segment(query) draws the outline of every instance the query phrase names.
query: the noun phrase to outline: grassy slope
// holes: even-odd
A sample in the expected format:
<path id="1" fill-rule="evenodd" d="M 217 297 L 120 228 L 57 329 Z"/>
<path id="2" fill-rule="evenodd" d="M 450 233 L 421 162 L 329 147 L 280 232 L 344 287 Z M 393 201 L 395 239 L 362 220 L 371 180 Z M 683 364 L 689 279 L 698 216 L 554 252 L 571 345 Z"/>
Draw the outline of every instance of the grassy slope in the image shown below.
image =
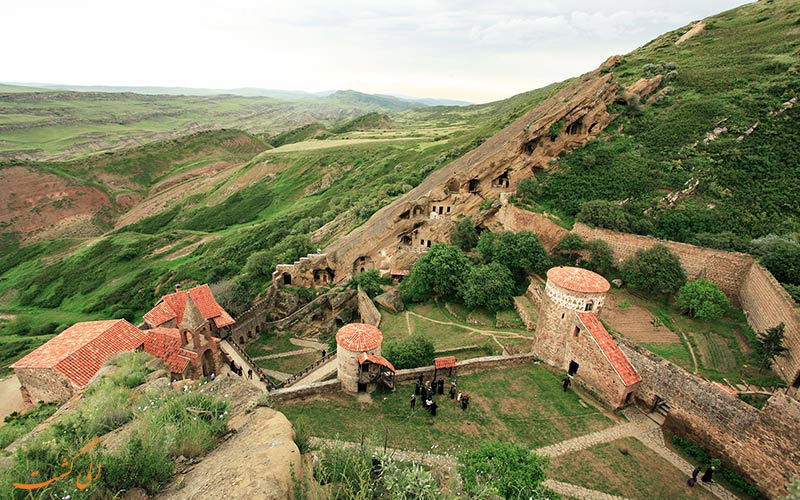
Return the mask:
<path id="1" fill-rule="evenodd" d="M 200 96 L 148 95 L 123 93 L 51 91 L 31 92 L 28 88 L 17 92 L 18 87 L 2 86 L 0 90 L 0 105 L 6 110 L 0 119 L 0 156 L 44 158 L 79 156 L 91 152 L 128 146 L 203 129 L 236 128 L 256 133 L 278 133 L 315 121 L 330 123 L 372 112 L 401 111 L 418 105 L 400 100 L 351 92 L 337 93 L 327 97 L 299 99 L 282 99 L 225 95 Z"/>
<path id="2" fill-rule="evenodd" d="M 733 231 L 744 237 L 757 237 L 773 232 L 782 233 L 800 230 L 800 189 L 795 181 L 800 175 L 800 163 L 793 152 L 800 148 L 799 107 L 775 115 L 781 104 L 800 95 L 800 5 L 790 0 L 775 0 L 752 3 L 707 19 L 708 30 L 678 46 L 673 43 L 688 27 L 668 33 L 625 56 L 624 62 L 613 69 L 614 77 L 627 85 L 648 74 L 643 70 L 646 64 L 674 63 L 677 72 L 667 84 L 674 92 L 645 107 L 642 116 L 622 115 L 601 137 L 560 160 L 560 172 L 542 177 L 541 206 L 567 217 L 576 215 L 582 203 L 594 199 L 629 200 L 625 207 L 635 222 L 626 229 L 680 241 L 693 241 L 697 234 Z M 657 203 L 666 190 L 681 189 L 690 178 L 700 179 L 698 192 L 670 208 Z M 706 133 L 718 126 L 729 130 L 707 144 L 703 142 Z M 737 141 L 757 120 L 760 125 L 750 137 Z M 650 217 L 642 214 L 646 208 L 653 208 Z M 669 65 L 659 73 L 669 74 Z"/>

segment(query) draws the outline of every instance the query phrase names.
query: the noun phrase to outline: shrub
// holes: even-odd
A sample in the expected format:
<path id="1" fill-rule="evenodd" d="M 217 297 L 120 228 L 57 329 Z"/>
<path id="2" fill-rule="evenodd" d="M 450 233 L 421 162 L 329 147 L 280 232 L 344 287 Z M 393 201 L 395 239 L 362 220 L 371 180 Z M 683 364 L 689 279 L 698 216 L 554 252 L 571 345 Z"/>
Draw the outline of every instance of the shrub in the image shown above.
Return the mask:
<path id="1" fill-rule="evenodd" d="M 708 320 L 715 319 L 723 316 L 730 307 L 730 302 L 725 295 L 716 284 L 704 279 L 699 279 L 685 283 L 680 290 L 677 299 L 678 306 L 688 311 L 691 317 Z"/>
<path id="2" fill-rule="evenodd" d="M 403 295 L 403 299 L 412 302 L 422 301 L 434 296 L 451 299 L 456 298 L 463 279 L 470 266 L 470 262 L 457 247 L 448 244 L 438 243 L 433 245 L 429 251 L 415 262 L 409 275 L 401 282 L 400 289 Z"/>
<path id="3" fill-rule="evenodd" d="M 414 462 L 408 467 L 391 460 L 386 460 L 381 463 L 383 486 L 392 500 L 434 500 L 440 496 L 436 483 L 430 472 Z"/>
<path id="4" fill-rule="evenodd" d="M 385 278 L 381 278 L 378 271 L 374 269 L 371 269 L 360 273 L 355 277 L 350 280 L 349 285 L 352 288 L 357 288 L 360 286 L 365 293 L 371 298 L 373 298 L 383 292 L 381 285 L 384 284 L 391 284 L 391 280 Z"/>
<path id="5" fill-rule="evenodd" d="M 404 369 L 432 365 L 435 354 L 435 348 L 433 343 L 429 338 L 419 334 L 415 334 L 411 336 L 400 340 L 390 340 L 385 343 L 383 349 L 383 356 L 391 362 L 396 369 Z"/>
<path id="6" fill-rule="evenodd" d="M 556 493 L 548 491 L 541 483 L 546 479 L 545 469 L 549 462 L 548 458 L 537 455 L 526 448 L 512 443 L 498 441 L 482 442 L 477 449 L 467 451 L 459 459 L 459 467 L 466 492 L 470 495 L 483 483 L 495 489 L 499 496 L 507 500 L 526 500 L 535 495 L 547 494 L 548 498 L 555 499 L 560 498 Z"/>
<path id="7" fill-rule="evenodd" d="M 305 418 L 301 416 L 296 419 L 294 423 L 294 441 L 297 446 L 300 453 L 305 454 L 315 450 L 316 448 L 311 442 L 311 435 L 309 431 L 307 422 Z"/>

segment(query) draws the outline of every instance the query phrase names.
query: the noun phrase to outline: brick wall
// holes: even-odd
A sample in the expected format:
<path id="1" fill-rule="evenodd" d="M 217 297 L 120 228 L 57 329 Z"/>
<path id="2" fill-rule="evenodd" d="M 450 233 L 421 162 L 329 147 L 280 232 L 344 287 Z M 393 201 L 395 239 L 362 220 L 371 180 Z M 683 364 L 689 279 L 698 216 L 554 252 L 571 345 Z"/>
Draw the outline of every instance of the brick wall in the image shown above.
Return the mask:
<path id="1" fill-rule="evenodd" d="M 639 250 L 646 250 L 657 244 L 663 244 L 679 257 L 682 265 L 687 274 L 688 279 L 692 280 L 702 277 L 717 284 L 720 288 L 735 304 L 739 305 L 739 291 L 749 268 L 754 261 L 753 257 L 744 254 L 700 247 L 688 244 L 668 241 L 651 237 L 617 232 L 604 229 L 593 228 L 581 223 L 575 223 L 572 232 L 579 235 L 586 241 L 597 239 L 605 241 L 614 253 L 615 263 L 618 267 L 624 260 L 633 255 Z"/>
<path id="2" fill-rule="evenodd" d="M 774 395 L 763 411 L 750 406 L 723 390 L 693 375 L 623 338 L 617 338 L 619 345 L 643 379 L 636 396 L 637 402 L 646 409 L 651 409 L 657 395 L 671 406 L 664 428 L 697 444 L 754 484 L 771 499 L 785 494 L 784 485 L 789 479 L 800 475 L 800 448 L 796 447 L 800 439 L 800 403 L 781 394 Z"/>
<path id="3" fill-rule="evenodd" d="M 758 263 L 754 263 L 748 270 L 743 280 L 739 293 L 739 300 L 751 327 L 758 332 L 762 332 L 783 322 L 785 326 L 785 338 L 784 345 L 790 350 L 785 355 L 777 358 L 774 365 L 777 372 L 791 385 L 800 375 L 800 313 L 795 303 L 785 290 L 765 268 Z M 797 388 L 793 388 L 793 393 L 797 398 Z"/>
<path id="4" fill-rule="evenodd" d="M 29 401 L 25 401 L 28 406 L 35 405 L 41 401 L 46 403 L 55 402 L 61 404 L 68 400 L 74 392 L 73 388 L 64 376 L 49 368 L 16 368 L 14 371 L 19 380 L 21 387 L 27 389 L 23 393 L 24 397 L 29 397 Z"/>

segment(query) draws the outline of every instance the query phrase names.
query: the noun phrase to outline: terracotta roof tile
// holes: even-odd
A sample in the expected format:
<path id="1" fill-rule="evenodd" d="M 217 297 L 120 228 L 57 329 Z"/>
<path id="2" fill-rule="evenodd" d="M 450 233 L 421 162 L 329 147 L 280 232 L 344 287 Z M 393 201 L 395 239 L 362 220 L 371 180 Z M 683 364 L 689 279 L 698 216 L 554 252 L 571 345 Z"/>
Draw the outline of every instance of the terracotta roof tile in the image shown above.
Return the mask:
<path id="1" fill-rule="evenodd" d="M 208 320 L 213 320 L 216 326 L 220 328 L 234 324 L 234 320 L 215 300 L 208 284 L 203 284 L 188 290 L 181 290 L 171 294 L 163 296 L 157 305 L 144 315 L 144 319 L 153 326 L 159 326 L 175 318 L 178 324 L 182 323 L 187 301 L 190 296 L 204 318 Z"/>
<path id="2" fill-rule="evenodd" d="M 622 380 L 625 386 L 630 386 L 636 383 L 641 382 L 641 378 L 625 355 L 599 320 L 595 314 L 591 312 L 576 312 L 580 320 L 597 343 L 603 353 Z"/>
<path id="3" fill-rule="evenodd" d="M 547 280 L 561 287 L 573 291 L 585 293 L 602 293 L 607 292 L 610 288 L 609 282 L 602 276 L 594 272 L 585 269 L 574 267 L 554 267 L 547 271 Z"/>
<path id="4" fill-rule="evenodd" d="M 180 334 L 180 330 L 172 328 L 156 328 L 146 331 L 147 335 L 144 344 L 144 348 L 146 352 L 165 361 L 172 373 L 182 373 L 191 359 L 197 358 L 197 354 L 181 347 L 182 342 Z"/>
<path id="5" fill-rule="evenodd" d="M 351 323 L 343 327 L 336 333 L 336 340 L 339 345 L 352 352 L 361 352 L 373 349 L 381 345 L 383 338 L 383 334 L 377 327 L 363 323 Z"/>
<path id="6" fill-rule="evenodd" d="M 381 356 L 377 356 L 362 352 L 359 356 L 358 359 L 359 364 L 363 364 L 364 362 L 368 361 L 375 364 L 381 365 L 389 369 L 393 372 L 396 372 L 394 366 L 387 360 Z"/>
<path id="7" fill-rule="evenodd" d="M 446 357 L 434 358 L 435 369 L 451 368 L 456 366 L 456 360 L 455 356 L 444 356 Z"/>
<path id="8" fill-rule="evenodd" d="M 391 269 L 393 270 L 390 271 L 390 275 L 397 276 L 405 276 L 410 275 L 410 270 Z"/>
<path id="9" fill-rule="evenodd" d="M 146 334 L 125 320 L 121 319 L 77 323 L 13 364 L 11 368 L 51 368 L 65 376 L 74 386 L 81 387 L 87 384 L 108 359 L 121 352 L 131 351 L 143 344 Z"/>

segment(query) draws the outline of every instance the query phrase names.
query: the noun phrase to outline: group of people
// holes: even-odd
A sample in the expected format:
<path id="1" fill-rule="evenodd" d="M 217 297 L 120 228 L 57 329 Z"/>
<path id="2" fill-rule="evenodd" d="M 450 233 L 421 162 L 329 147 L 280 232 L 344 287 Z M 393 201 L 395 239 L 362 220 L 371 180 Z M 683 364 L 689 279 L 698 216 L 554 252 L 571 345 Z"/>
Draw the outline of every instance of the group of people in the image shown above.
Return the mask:
<path id="1" fill-rule="evenodd" d="M 715 470 L 715 466 L 708 466 L 700 479 L 703 483 L 709 483 L 713 482 L 712 478 Z M 699 466 L 692 471 L 692 477 L 688 480 L 688 484 L 690 487 L 696 485 L 697 478 L 701 471 L 703 469 Z"/>
<path id="2" fill-rule="evenodd" d="M 444 379 L 440 379 L 426 382 L 421 374 L 416 382 L 414 395 L 413 393 L 410 401 L 410 407 L 412 411 L 415 409 L 417 397 L 421 396 L 423 408 L 431 413 L 431 416 L 436 416 L 438 406 L 434 399 L 435 394 L 444 395 Z M 461 405 L 462 410 L 466 410 L 469 403 L 469 394 L 458 391 L 457 385 L 457 381 L 453 380 L 450 385 L 449 394 L 451 400 L 454 400 Z"/>

